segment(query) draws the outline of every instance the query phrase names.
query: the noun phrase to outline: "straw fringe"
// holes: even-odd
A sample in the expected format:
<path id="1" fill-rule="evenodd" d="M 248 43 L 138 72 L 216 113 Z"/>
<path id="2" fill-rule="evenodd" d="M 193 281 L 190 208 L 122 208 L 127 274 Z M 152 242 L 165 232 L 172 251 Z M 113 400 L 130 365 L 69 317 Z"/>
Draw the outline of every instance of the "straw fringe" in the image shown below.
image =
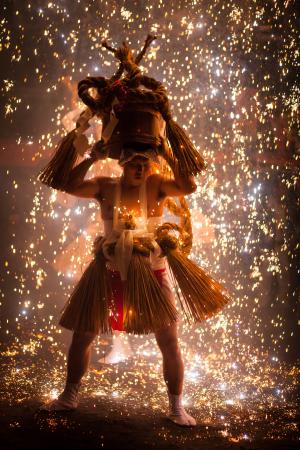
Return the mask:
<path id="1" fill-rule="evenodd" d="M 127 280 L 124 291 L 124 305 L 123 309 L 124 319 L 124 327 L 126 331 L 135 334 L 148 334 L 154 332 L 155 329 L 169 325 L 171 321 L 176 321 L 178 317 L 178 313 L 176 308 L 164 294 L 151 268 L 149 258 L 137 253 L 133 253 L 129 264 Z"/>
<path id="2" fill-rule="evenodd" d="M 78 154 L 73 144 L 74 140 L 76 137 L 76 129 L 73 129 L 59 142 L 55 150 L 52 158 L 45 168 L 38 174 L 38 180 L 50 187 L 60 190 L 64 190 L 65 186 L 67 185 L 70 172 L 76 164 L 78 158 Z"/>
<path id="3" fill-rule="evenodd" d="M 167 253 L 167 257 L 174 283 L 180 288 L 184 302 L 179 298 L 181 308 L 189 324 L 204 321 L 221 310 L 230 300 L 229 296 L 224 292 L 225 290 L 223 286 L 215 280 L 196 264 L 185 255 L 176 249 L 169 249 Z"/>
<path id="4" fill-rule="evenodd" d="M 81 278 L 75 287 L 68 301 L 62 310 L 63 312 L 59 322 L 60 325 L 68 329 L 77 331 L 100 333 L 107 333 L 112 334 L 112 329 L 109 314 L 109 299 L 112 298 L 112 290 L 106 267 L 105 260 L 101 255 L 97 255 L 90 263 L 84 272 Z"/>
<path id="5" fill-rule="evenodd" d="M 166 123 L 166 136 L 171 146 L 173 154 L 174 162 L 178 164 L 183 175 L 187 176 L 192 175 L 196 176 L 197 174 L 201 173 L 206 166 L 205 162 L 201 154 L 197 151 L 195 147 L 187 135 L 183 128 L 180 127 L 173 119 L 169 119 Z"/>
<path id="6" fill-rule="evenodd" d="M 140 335 L 152 333 L 157 329 L 167 327 L 171 322 L 179 320 L 179 313 L 171 299 L 165 295 L 152 269 L 149 256 L 154 246 L 148 237 L 134 238 L 133 251 L 128 269 L 127 279 L 124 283 L 123 314 L 123 327 L 126 332 Z M 179 240 L 167 232 L 172 229 L 180 231 L 178 225 L 166 222 L 158 228 L 156 242 L 160 245 L 162 252 L 167 258 L 174 284 L 181 295 L 178 295 L 180 306 L 189 324 L 202 322 L 221 310 L 230 300 L 223 286 L 215 280 L 194 262 L 189 259 L 187 255 L 179 249 Z M 64 308 L 59 324 L 64 327 L 76 331 L 87 331 L 97 333 L 113 333 L 110 318 L 111 313 L 110 306 L 114 304 L 113 294 L 104 256 L 102 251 L 103 237 L 99 236 L 94 243 L 94 258 L 81 277 Z"/>

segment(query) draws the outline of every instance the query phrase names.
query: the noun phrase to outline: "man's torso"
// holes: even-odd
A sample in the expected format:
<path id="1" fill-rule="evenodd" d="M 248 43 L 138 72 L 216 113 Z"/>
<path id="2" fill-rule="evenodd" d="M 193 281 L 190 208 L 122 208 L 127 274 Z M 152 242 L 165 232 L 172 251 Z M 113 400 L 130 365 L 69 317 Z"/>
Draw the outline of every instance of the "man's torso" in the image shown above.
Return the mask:
<path id="1" fill-rule="evenodd" d="M 159 184 L 157 178 L 149 175 L 146 180 L 147 211 L 147 217 L 160 216 L 163 214 L 163 209 L 166 196 L 162 195 L 159 190 Z M 101 207 L 101 216 L 103 220 L 110 220 L 113 216 L 113 209 L 116 190 L 119 178 L 108 178 L 102 183 L 101 194 L 97 198 Z M 128 189 L 123 186 L 120 195 L 120 204 L 127 210 L 133 211 L 136 216 L 141 216 L 140 204 L 138 203 L 140 190 L 140 186 Z"/>

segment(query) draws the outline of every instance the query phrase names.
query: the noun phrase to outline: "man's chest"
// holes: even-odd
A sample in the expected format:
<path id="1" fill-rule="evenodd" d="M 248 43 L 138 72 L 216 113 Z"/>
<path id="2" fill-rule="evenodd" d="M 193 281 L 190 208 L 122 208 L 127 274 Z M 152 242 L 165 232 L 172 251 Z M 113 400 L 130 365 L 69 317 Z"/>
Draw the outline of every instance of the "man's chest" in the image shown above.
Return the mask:
<path id="1" fill-rule="evenodd" d="M 140 186 L 129 190 L 123 188 L 119 194 L 118 203 L 119 211 L 131 213 L 137 216 L 140 216 L 142 211 L 143 203 Z M 165 198 L 160 196 L 156 183 L 151 183 L 146 183 L 145 191 L 147 212 L 148 217 L 162 214 L 163 209 L 163 205 Z M 102 217 L 105 219 L 112 219 L 114 206 L 117 199 L 117 183 L 108 183 L 103 190 L 102 197 L 98 199 L 101 207 Z"/>

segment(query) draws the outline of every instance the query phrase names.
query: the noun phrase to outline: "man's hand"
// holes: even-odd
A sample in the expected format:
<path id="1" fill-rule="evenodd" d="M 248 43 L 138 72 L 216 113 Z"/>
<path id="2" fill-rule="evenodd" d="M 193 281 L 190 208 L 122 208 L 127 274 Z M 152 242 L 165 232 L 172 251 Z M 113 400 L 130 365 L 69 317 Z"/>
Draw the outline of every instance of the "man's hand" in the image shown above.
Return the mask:
<path id="1" fill-rule="evenodd" d="M 107 154 L 107 150 L 103 150 L 102 146 L 103 146 L 103 140 L 96 142 L 93 146 L 89 154 L 93 161 L 102 160 L 102 159 L 106 159 L 108 155 Z"/>

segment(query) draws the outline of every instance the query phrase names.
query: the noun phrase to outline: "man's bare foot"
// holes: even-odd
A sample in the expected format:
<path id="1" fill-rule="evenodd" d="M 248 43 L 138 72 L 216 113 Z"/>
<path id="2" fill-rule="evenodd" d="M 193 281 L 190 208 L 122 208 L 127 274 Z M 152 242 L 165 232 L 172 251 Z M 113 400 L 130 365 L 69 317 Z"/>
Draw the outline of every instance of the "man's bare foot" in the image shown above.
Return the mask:
<path id="1" fill-rule="evenodd" d="M 170 420 L 179 425 L 184 426 L 195 426 L 196 424 L 196 420 L 190 415 L 186 412 L 184 408 L 182 408 L 181 412 L 178 414 L 174 415 L 170 414 L 167 416 Z"/>
<path id="2" fill-rule="evenodd" d="M 78 406 L 78 401 L 69 401 L 69 402 L 59 398 L 58 398 L 46 403 L 45 403 L 39 407 L 40 412 L 41 411 L 64 411 L 73 410 L 77 408 Z"/>

